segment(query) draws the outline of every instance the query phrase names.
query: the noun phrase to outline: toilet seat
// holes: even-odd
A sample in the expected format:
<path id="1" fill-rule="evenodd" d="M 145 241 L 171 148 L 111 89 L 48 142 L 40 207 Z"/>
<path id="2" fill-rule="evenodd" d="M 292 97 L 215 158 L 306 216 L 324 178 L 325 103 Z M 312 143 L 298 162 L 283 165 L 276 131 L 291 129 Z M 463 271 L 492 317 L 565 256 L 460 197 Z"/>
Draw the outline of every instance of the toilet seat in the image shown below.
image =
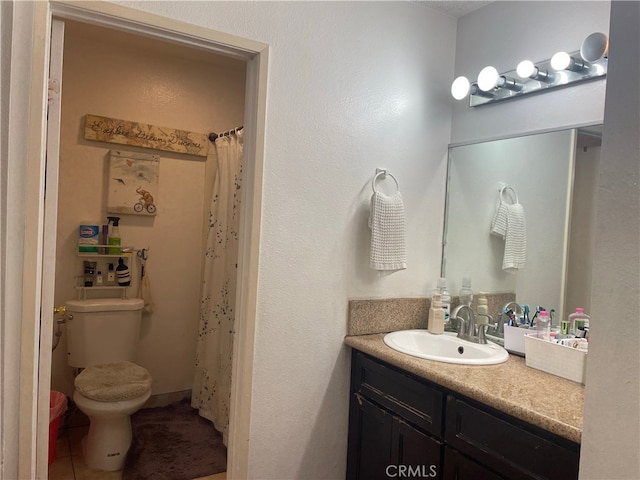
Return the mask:
<path id="1" fill-rule="evenodd" d="M 128 361 L 96 365 L 85 368 L 76 378 L 74 382 L 77 392 L 88 399 L 103 402 L 114 402 L 130 400 L 141 396 L 150 391 L 152 379 L 148 371 L 140 366 Z"/>

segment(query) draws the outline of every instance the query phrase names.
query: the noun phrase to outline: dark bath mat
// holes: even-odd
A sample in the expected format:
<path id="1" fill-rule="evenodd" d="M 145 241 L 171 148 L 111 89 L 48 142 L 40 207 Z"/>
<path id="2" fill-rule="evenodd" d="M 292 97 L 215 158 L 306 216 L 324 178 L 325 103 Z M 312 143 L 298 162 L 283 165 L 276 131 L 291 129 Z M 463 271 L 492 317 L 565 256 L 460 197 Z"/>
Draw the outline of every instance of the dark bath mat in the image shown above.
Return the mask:
<path id="1" fill-rule="evenodd" d="M 189 398 L 163 407 L 140 410 L 131 416 L 133 435 L 133 441 L 127 457 L 123 473 L 123 480 L 189 480 L 226 471 L 226 448 L 222 442 L 222 436 L 213 426 L 211 422 L 199 416 L 197 410 L 191 407 Z"/>

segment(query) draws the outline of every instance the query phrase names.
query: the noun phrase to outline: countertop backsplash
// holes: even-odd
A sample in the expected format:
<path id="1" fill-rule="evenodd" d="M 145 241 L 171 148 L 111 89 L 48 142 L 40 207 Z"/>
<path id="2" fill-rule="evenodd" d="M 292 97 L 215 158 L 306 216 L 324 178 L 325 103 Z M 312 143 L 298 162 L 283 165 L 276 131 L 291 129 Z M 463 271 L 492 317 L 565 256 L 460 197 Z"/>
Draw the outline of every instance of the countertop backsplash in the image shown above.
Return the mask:
<path id="1" fill-rule="evenodd" d="M 431 298 L 393 298 L 389 299 L 362 299 L 349 301 L 347 336 L 383 333 L 400 330 L 417 329 L 426 329 L 429 309 L 431 302 Z M 477 299 L 481 296 L 487 297 L 490 316 L 495 318 L 505 304 L 511 301 L 515 301 L 515 293 L 506 292 L 504 293 L 475 293 L 472 308 L 477 311 Z M 451 311 L 457 306 L 459 301 L 457 296 L 452 296 Z"/>

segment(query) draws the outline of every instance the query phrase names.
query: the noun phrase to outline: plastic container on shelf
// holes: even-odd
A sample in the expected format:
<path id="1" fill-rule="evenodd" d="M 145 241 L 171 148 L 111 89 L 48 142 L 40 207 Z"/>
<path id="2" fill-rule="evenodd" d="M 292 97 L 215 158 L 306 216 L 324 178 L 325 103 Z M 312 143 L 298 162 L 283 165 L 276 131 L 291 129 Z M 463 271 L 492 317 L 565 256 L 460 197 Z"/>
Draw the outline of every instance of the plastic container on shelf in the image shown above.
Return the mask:
<path id="1" fill-rule="evenodd" d="M 50 395 L 49 435 L 48 458 L 48 465 L 52 464 L 56 460 L 57 446 L 57 440 L 60 423 L 60 418 L 67 408 L 67 398 L 63 393 L 51 390 Z"/>

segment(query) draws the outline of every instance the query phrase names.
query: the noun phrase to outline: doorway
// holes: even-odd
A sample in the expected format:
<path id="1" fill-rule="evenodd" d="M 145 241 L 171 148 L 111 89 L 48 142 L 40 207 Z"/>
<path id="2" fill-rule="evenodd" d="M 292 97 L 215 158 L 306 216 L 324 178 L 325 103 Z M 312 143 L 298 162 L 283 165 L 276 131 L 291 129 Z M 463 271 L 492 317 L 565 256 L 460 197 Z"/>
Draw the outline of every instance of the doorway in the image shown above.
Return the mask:
<path id="1" fill-rule="evenodd" d="M 261 192 L 263 138 L 266 77 L 266 45 L 198 28 L 111 5 L 92 5 L 90 9 L 67 5 L 52 4 L 52 11 L 47 13 L 63 20 L 95 25 L 118 31 L 141 34 L 149 40 L 186 48 L 194 56 L 219 54 L 246 62 L 246 83 L 244 117 L 245 123 L 245 166 L 246 170 L 238 270 L 239 293 L 236 299 L 237 324 L 233 358 L 232 409 L 230 423 L 228 469 L 229 478 L 242 477 L 246 469 L 246 440 L 248 433 L 251 381 L 250 375 L 253 353 L 252 347 L 254 331 L 258 242 Z M 37 440 L 31 436 L 31 448 L 36 448 L 35 465 L 26 468 L 21 459 L 21 471 L 38 472 L 32 478 L 46 478 L 46 453 L 48 442 L 48 411 L 44 399 L 48 399 L 51 377 L 52 356 L 47 347 L 51 345 L 52 320 L 51 316 L 43 315 L 40 330 L 42 340 L 39 359 L 38 404 L 38 421 Z M 47 209 L 46 215 L 53 228 L 45 228 L 44 241 L 55 239 L 57 226 L 50 218 L 57 212 Z M 43 292 L 54 287 L 53 273 L 42 268 Z M 53 305 L 42 295 L 42 312 L 51 312 Z M 51 154 L 47 167 L 48 171 L 57 170 L 58 164 L 53 165 Z M 100 9 L 108 9 L 108 14 Z"/>

